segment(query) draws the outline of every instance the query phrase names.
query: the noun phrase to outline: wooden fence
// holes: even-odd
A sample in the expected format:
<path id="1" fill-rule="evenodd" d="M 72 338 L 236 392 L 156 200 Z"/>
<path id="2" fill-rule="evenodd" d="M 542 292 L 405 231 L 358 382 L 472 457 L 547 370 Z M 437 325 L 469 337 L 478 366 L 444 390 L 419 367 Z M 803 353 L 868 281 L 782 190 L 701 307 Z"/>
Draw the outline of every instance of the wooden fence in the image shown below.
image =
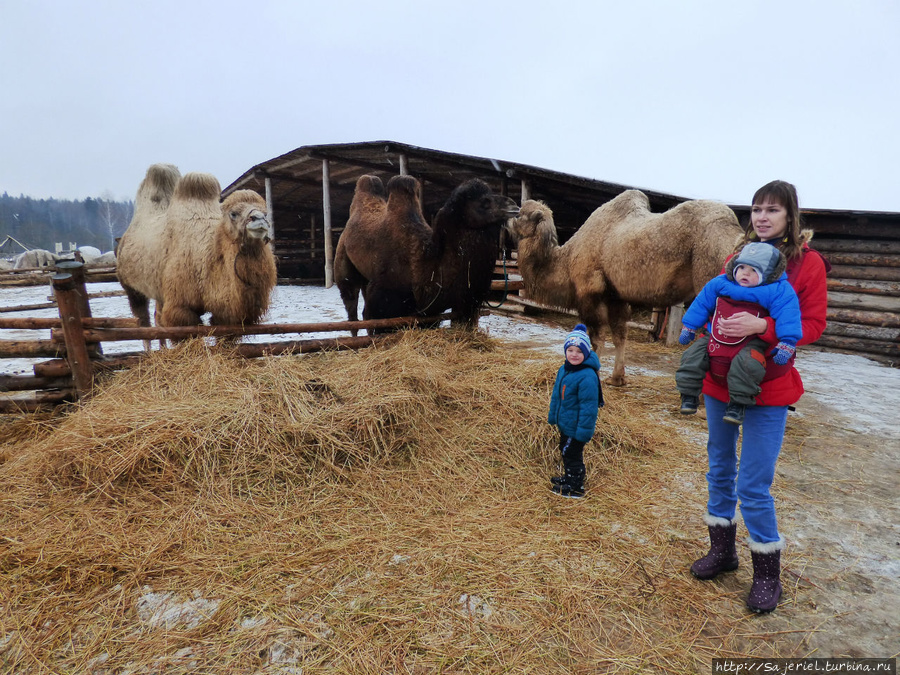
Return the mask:
<path id="1" fill-rule="evenodd" d="M 48 267 L 24 268 L 0 271 L 0 287 L 12 287 L 41 285 L 45 284 L 49 285 L 53 276 L 57 273 L 56 267 L 50 266 Z M 117 281 L 116 269 L 115 265 L 105 265 L 86 264 L 83 268 L 86 279 L 90 282 L 112 282 Z M 78 262 L 76 261 L 61 261 L 57 265 L 66 262 Z"/>
<path id="2" fill-rule="evenodd" d="M 0 329 L 51 330 L 51 339 L 33 340 L 0 340 L 0 358 L 48 358 L 33 365 L 33 375 L 0 375 L 0 400 L 0 413 L 33 411 L 42 407 L 90 397 L 96 373 L 130 367 L 147 355 L 145 351 L 104 356 L 102 342 L 140 340 L 179 340 L 194 337 L 232 338 L 248 335 L 263 335 L 385 329 L 399 328 L 451 319 L 451 313 L 428 317 L 406 317 L 378 320 L 317 323 L 287 323 L 238 326 L 140 327 L 134 318 L 92 318 L 82 263 L 75 262 L 59 263 L 51 281 L 59 313 L 59 318 L 21 318 L 0 316 Z M 272 355 L 307 353 L 329 349 L 359 349 L 384 340 L 386 336 L 368 335 L 258 343 L 238 343 L 232 348 L 239 354 L 248 358 Z M 19 391 L 21 395 L 8 396 Z"/>

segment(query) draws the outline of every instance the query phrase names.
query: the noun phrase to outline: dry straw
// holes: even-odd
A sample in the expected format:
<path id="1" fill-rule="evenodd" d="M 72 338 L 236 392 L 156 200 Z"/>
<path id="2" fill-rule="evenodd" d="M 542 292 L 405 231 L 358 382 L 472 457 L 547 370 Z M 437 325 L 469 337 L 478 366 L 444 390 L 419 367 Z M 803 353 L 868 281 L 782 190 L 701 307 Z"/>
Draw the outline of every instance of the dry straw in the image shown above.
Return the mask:
<path id="1" fill-rule="evenodd" d="M 771 635 L 772 625 L 751 624 L 742 606 L 748 571 L 721 583 L 698 583 L 685 570 L 703 547 L 703 459 L 675 421 L 670 380 L 637 375 L 626 390 L 608 391 L 596 438 L 587 448 L 589 498 L 565 501 L 549 493 L 547 477 L 556 467 L 555 431 L 545 422 L 551 382 L 562 358 L 502 344 L 477 333 L 409 330 L 387 345 L 351 352 L 246 360 L 192 341 L 107 380 L 93 399 L 54 418 L 24 417 L 7 424 L 0 452 L 0 671 L 23 673 L 484 673 L 705 672 L 713 655 L 802 655 L 804 630 Z"/>

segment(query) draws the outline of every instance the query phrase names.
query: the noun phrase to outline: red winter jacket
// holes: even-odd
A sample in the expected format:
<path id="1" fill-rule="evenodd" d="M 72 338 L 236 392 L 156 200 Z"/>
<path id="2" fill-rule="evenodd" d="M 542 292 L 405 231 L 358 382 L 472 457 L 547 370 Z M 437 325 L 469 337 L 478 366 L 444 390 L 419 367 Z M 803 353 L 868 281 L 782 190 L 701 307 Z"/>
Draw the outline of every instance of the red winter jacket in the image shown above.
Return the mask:
<path id="1" fill-rule="evenodd" d="M 826 276 L 826 263 L 818 253 L 804 244 L 802 257 L 788 262 L 787 271 L 790 282 L 797 294 L 800 303 L 802 330 L 802 339 L 798 342 L 798 346 L 815 342 L 822 334 L 826 325 L 827 297 Z M 772 406 L 782 406 L 794 404 L 804 393 L 802 381 L 796 368 L 792 366 L 786 375 L 761 382 L 761 392 L 756 398 L 757 405 Z M 729 398 L 727 386 L 714 382 L 708 373 L 703 384 L 703 394 L 727 402 Z M 774 320 L 767 316 L 766 321 L 768 326 L 765 332 L 756 336 L 769 343 L 773 349 L 778 340 L 775 333 Z"/>

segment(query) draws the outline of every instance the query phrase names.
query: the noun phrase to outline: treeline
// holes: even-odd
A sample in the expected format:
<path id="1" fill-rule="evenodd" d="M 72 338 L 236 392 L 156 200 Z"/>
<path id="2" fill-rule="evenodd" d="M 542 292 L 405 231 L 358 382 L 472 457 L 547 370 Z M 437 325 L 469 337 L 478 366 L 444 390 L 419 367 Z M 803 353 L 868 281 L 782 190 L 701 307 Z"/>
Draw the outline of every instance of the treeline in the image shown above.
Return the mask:
<path id="1" fill-rule="evenodd" d="M 24 196 L 14 197 L 5 192 L 0 197 L 0 245 L 10 236 L 29 248 L 39 248 L 55 252 L 55 244 L 60 242 L 65 250 L 71 242 L 79 246 L 92 246 L 104 252 L 113 250 L 116 238 L 122 235 L 130 222 L 134 209 L 134 201 L 121 202 L 102 198 L 79 200 L 39 199 Z M 18 248 L 8 252 L 9 243 L 0 252 L 0 257 L 21 252 Z"/>

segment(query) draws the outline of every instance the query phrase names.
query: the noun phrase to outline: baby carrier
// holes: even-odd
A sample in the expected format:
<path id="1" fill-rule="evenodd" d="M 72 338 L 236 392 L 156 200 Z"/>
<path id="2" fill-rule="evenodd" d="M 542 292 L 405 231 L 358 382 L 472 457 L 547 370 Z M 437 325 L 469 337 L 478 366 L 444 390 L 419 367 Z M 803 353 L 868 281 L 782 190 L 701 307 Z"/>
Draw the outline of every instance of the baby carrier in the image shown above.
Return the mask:
<path id="1" fill-rule="evenodd" d="M 723 337 L 719 329 L 719 320 L 741 312 L 747 312 L 762 319 L 769 316 L 768 311 L 756 302 L 740 301 L 721 296 L 717 300 L 714 314 L 709 324 L 709 341 L 707 347 L 709 358 L 709 374 L 712 379 L 723 386 L 727 386 L 727 374 L 733 359 L 749 341 L 759 336 L 753 335 L 736 338 Z M 774 379 L 787 373 L 793 367 L 794 355 L 786 365 L 777 365 L 772 360 L 772 355 L 764 354 L 766 371 L 763 381 Z"/>

